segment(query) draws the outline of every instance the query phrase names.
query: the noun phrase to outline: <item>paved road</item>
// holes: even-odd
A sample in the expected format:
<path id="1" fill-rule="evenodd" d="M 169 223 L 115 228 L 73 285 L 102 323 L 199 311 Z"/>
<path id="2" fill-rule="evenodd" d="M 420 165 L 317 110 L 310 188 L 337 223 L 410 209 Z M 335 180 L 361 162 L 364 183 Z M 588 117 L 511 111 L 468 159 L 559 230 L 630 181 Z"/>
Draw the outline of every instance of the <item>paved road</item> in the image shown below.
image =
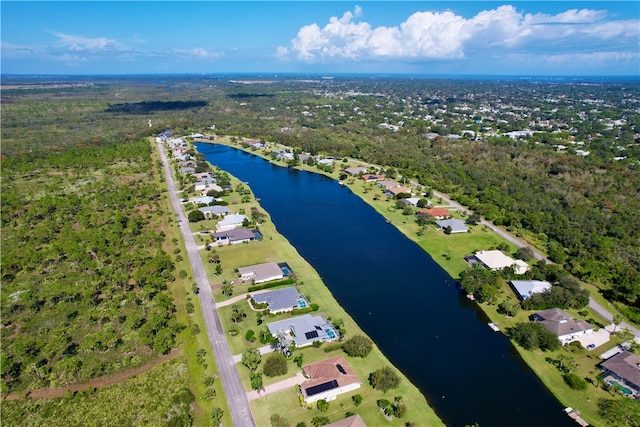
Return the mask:
<path id="1" fill-rule="evenodd" d="M 158 147 L 163 163 L 166 178 L 169 190 L 169 196 L 178 219 L 180 228 L 184 239 L 188 257 L 191 265 L 195 281 L 200 289 L 199 297 L 209 341 L 217 364 L 231 414 L 233 426 L 255 427 L 248 400 L 237 371 L 217 312 L 210 285 L 192 232 L 189 227 L 187 219 L 182 209 L 176 190 L 170 166 L 165 153 L 162 143 L 158 143 Z"/>

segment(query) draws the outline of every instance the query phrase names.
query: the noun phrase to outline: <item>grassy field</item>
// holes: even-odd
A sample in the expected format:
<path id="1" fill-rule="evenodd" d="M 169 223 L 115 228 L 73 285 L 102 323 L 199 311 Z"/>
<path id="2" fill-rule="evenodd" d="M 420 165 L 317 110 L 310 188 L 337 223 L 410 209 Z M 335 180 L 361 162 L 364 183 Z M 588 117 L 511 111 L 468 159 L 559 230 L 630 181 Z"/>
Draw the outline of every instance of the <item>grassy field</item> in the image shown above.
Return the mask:
<path id="1" fill-rule="evenodd" d="M 266 212 L 266 218 L 258 226 L 263 236 L 263 240 L 214 248 L 220 258 L 223 273 L 216 275 L 214 263 L 207 262 L 207 251 L 203 249 L 201 253 L 214 293 L 214 299 L 219 303 L 246 293 L 250 284 L 233 284 L 233 296 L 224 296 L 218 286 L 224 281 L 237 279 L 238 275 L 234 270 L 240 267 L 271 261 L 288 263 L 296 277 L 296 287 L 311 303 L 320 305 L 319 311 L 314 314 L 342 322 L 347 337 L 364 333 L 351 317 L 342 309 L 314 269 L 277 230 Z M 442 424 L 418 389 L 400 373 L 402 380 L 399 388 L 383 393 L 372 388 L 368 383 L 368 377 L 371 372 L 390 363 L 376 347 L 365 359 L 350 358 L 340 349 L 326 353 L 327 343 L 318 348 L 310 347 L 295 350 L 294 357 L 301 352 L 305 364 L 344 354 L 364 384 L 356 391 L 345 395 L 330 403 L 329 412 L 322 414 L 334 421 L 343 418 L 346 411 L 359 412 L 368 425 L 378 425 L 384 420 L 387 425 L 403 426 L 408 421 L 414 421 L 419 425 L 438 426 Z M 316 409 L 309 409 L 301 407 L 294 387 L 281 392 L 262 397 L 251 403 L 254 418 L 259 426 L 270 426 L 270 416 L 274 413 L 286 416 L 292 425 L 302 421 L 309 425 L 312 418 L 321 413 Z M 273 315 L 263 318 L 264 324 L 257 325 L 258 312 L 252 310 L 245 297 L 237 302 L 246 315 L 241 323 L 233 323 L 231 319 L 232 305 L 218 308 L 223 330 L 238 332 L 234 335 L 229 334 L 228 339 L 232 354 L 241 354 L 246 348 L 263 346 L 257 341 L 250 343 L 245 340 L 247 330 L 259 331 L 266 328 L 266 323 L 284 318 L 291 315 Z M 407 406 L 407 414 L 400 420 L 387 421 L 376 406 L 376 401 L 381 398 L 391 399 L 400 395 Z M 228 204 L 232 213 L 250 212 L 251 207 L 259 207 L 253 196 L 250 201 Z M 290 359 L 286 375 L 272 378 L 263 376 L 265 386 L 295 375 L 300 370 Z M 238 368 L 245 390 L 251 390 L 248 369 L 239 363 Z M 192 225 L 192 231 L 197 232 L 203 229 L 215 229 L 215 220 L 207 220 Z M 351 399 L 354 394 L 360 394 L 364 399 L 362 405 L 356 409 Z M 224 197 L 229 200 L 238 199 L 234 194 Z M 232 176 L 233 189 L 239 181 Z M 203 238 L 202 245 L 207 241 Z"/>
<path id="2" fill-rule="evenodd" d="M 567 346 L 553 352 L 527 351 L 514 344 L 523 359 L 563 405 L 579 410 L 583 417 L 593 425 L 607 425 L 605 421 L 598 415 L 597 401 L 601 398 L 610 398 L 614 396 L 599 383 L 598 376 L 600 371 L 597 365 L 600 361 L 597 355 L 631 338 L 618 334 L 611 337 L 611 341 L 591 352 L 585 349 Z M 470 226 L 470 233 L 447 235 L 433 226 L 419 226 L 413 216 L 403 215 L 402 210 L 395 207 L 395 201 L 387 198 L 375 185 L 353 177 L 349 177 L 341 182 L 350 189 L 423 249 L 454 278 L 458 278 L 460 273 L 469 267 L 463 258 L 479 250 L 494 249 L 497 245 L 507 243 L 512 254 L 518 248 L 504 240 L 483 225 Z M 570 388 L 563 380 L 562 373 L 552 362 L 561 357 L 568 357 L 575 361 L 575 374 L 588 380 L 589 384 L 587 391 L 577 391 Z M 497 304 L 483 304 L 479 305 L 492 321 L 498 324 L 503 331 L 519 322 L 526 322 L 533 311 L 520 311 L 516 317 L 508 317 L 497 312 Z M 296 166 L 300 169 L 322 174 L 338 180 L 344 168 L 352 166 L 363 166 L 360 162 L 349 161 L 345 163 L 338 163 L 332 173 L 304 164 Z M 609 323 L 587 307 L 588 316 L 580 315 L 576 311 L 568 310 L 576 318 L 585 318 L 592 322 L 603 324 Z M 507 298 L 517 299 L 513 292 L 505 281 L 497 301 Z M 588 288 L 594 298 L 606 307 L 610 306 L 594 288 Z M 453 218 L 465 219 L 460 213 L 453 211 Z M 437 206 L 445 206 L 438 200 L 433 198 L 432 203 Z M 240 148 L 238 144 L 232 144 L 224 138 L 221 142 Z M 272 161 L 273 163 L 285 166 L 284 162 Z M 367 419 L 376 426 L 376 419 Z M 254 404 L 259 411 L 262 405 Z M 257 154 L 269 159 L 262 152 Z"/>

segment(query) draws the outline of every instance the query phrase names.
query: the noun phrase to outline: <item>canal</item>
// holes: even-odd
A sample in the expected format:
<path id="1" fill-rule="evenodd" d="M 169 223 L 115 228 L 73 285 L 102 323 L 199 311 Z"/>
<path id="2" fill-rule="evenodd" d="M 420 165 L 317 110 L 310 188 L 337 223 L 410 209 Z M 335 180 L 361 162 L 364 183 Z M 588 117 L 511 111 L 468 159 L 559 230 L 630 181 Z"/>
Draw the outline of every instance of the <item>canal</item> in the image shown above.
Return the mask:
<path id="1" fill-rule="evenodd" d="M 455 281 L 418 246 L 384 221 L 383 217 L 347 188 L 324 176 L 275 166 L 257 156 L 227 146 L 199 143 L 195 145 L 210 163 L 247 182 L 278 230 L 316 270 L 339 303 L 374 341 L 395 366 L 403 372 L 423 393 L 440 418 L 449 426 L 463 426 L 477 423 L 483 427 L 568 426 L 576 425 L 564 414 L 562 406 L 521 359 L 506 337 L 491 330 L 483 313 L 459 292 Z"/>

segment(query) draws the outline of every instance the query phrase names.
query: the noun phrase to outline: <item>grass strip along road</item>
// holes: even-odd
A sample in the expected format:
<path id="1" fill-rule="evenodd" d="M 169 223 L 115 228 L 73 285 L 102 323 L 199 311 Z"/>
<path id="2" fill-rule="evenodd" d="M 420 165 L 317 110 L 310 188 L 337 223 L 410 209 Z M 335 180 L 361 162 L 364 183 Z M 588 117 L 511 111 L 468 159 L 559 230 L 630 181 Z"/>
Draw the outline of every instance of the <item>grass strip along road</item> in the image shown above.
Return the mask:
<path id="1" fill-rule="evenodd" d="M 188 221 L 181 207 L 170 166 L 161 141 L 158 145 L 163 165 L 171 202 L 176 213 L 180 229 L 183 235 L 187 254 L 193 273 L 193 277 L 199 288 L 198 294 L 209 340 L 219 371 L 234 426 L 250 427 L 255 426 L 246 395 L 232 357 L 218 314 L 210 285 L 194 238 L 189 226 Z"/>

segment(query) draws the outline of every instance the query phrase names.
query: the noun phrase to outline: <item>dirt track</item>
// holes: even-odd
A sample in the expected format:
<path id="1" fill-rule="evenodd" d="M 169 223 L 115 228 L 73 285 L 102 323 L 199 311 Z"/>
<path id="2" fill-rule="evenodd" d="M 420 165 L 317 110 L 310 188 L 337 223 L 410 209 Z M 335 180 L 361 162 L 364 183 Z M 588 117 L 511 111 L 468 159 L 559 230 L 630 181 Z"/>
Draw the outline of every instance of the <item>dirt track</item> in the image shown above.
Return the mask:
<path id="1" fill-rule="evenodd" d="M 24 397 L 28 397 L 32 399 L 51 399 L 65 396 L 69 391 L 74 392 L 87 390 L 93 388 L 101 388 L 114 385 L 146 372 L 167 361 L 176 358 L 184 353 L 182 349 L 173 349 L 169 354 L 161 356 L 157 359 L 140 367 L 95 379 L 81 384 L 72 384 L 67 386 L 54 388 L 46 388 L 35 390 L 30 390 L 19 392 L 13 392 L 6 395 L 2 396 L 2 400 L 16 400 Z"/>

